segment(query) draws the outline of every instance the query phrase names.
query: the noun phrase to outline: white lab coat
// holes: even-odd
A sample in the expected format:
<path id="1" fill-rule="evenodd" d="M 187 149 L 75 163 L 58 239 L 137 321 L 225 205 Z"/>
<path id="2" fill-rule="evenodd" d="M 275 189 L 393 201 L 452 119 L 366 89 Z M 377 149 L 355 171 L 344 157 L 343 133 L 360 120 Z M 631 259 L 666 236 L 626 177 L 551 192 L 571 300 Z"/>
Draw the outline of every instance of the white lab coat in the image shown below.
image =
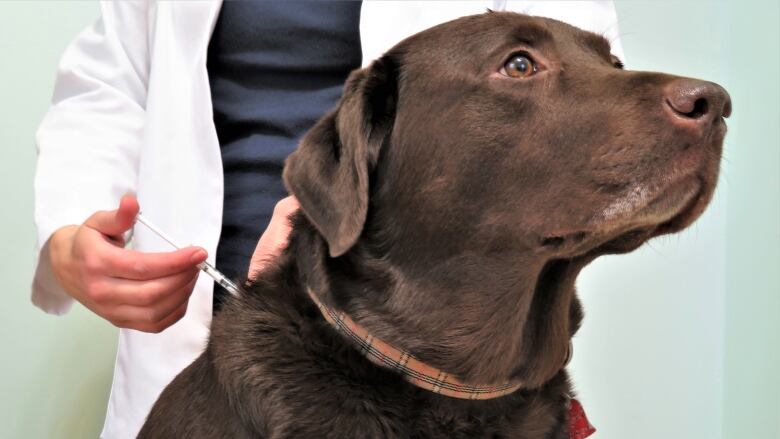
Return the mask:
<path id="1" fill-rule="evenodd" d="M 74 301 L 56 284 L 48 263 L 46 243 L 53 232 L 62 226 L 82 223 L 93 211 L 115 209 L 122 194 L 135 191 L 145 215 L 180 242 L 204 246 L 213 264 L 221 227 L 223 180 L 220 151 L 214 126 L 206 64 L 207 46 L 218 15 L 220 2 L 186 1 L 102 1 L 100 19 L 77 36 L 64 53 L 59 66 L 52 104 L 36 134 L 38 157 L 35 184 L 35 217 L 40 251 L 32 288 L 32 303 L 49 313 L 65 314 Z M 212 310 L 212 280 L 203 274 L 197 282 L 185 318 L 158 335 L 120 329 L 115 371 L 102 438 L 134 438 L 163 387 L 201 352 L 207 340 Z M 605 35 L 613 44 L 614 51 L 620 56 L 615 10 L 611 2 L 476 1 L 470 2 L 364 2 L 360 24 L 364 66 L 407 36 L 431 26 L 464 15 L 506 9 L 553 17 Z M 170 247 L 143 227 L 135 229 L 134 246 L 141 251 L 170 251 Z"/>

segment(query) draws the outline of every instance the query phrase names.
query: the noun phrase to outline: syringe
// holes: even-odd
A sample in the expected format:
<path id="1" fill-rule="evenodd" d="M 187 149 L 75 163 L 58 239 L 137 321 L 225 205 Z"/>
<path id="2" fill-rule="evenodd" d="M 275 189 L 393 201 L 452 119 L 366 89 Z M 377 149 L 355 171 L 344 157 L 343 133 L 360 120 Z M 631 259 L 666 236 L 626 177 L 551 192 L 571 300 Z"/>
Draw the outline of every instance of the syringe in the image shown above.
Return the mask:
<path id="1" fill-rule="evenodd" d="M 216 283 L 221 286 L 234 295 L 239 295 L 241 290 L 239 289 L 237 285 L 230 280 L 223 274 L 208 262 L 204 261 L 196 266 L 208 275 L 213 278 Z M 136 215 L 136 220 L 141 223 L 175 248 L 180 249 L 181 247 L 170 237 L 152 223 L 142 216 L 140 212 Z"/>

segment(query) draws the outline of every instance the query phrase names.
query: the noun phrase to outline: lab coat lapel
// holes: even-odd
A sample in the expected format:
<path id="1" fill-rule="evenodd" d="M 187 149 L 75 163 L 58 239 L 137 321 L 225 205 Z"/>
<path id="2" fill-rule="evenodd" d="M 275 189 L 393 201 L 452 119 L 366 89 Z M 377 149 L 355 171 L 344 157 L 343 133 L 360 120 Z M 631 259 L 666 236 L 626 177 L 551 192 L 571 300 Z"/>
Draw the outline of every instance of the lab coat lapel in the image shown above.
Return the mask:
<path id="1" fill-rule="evenodd" d="M 184 242 L 196 243 L 207 249 L 213 263 L 220 231 L 222 208 L 222 171 L 220 151 L 212 118 L 210 91 L 205 61 L 210 37 L 217 19 L 221 2 L 173 1 L 169 2 L 153 2 L 149 11 L 151 68 L 146 106 L 147 115 L 139 167 L 138 188 L 139 201 L 152 220 Z M 201 353 L 206 342 L 211 319 L 213 282 L 204 274 L 198 280 L 190 298 L 186 315 L 178 322 L 159 334 L 151 334 L 125 329 L 120 330 L 116 367 L 102 438 L 130 438 L 135 437 L 158 394 L 175 376 Z M 141 226 L 136 229 L 134 240 L 138 251 L 169 251 L 171 247 Z"/>

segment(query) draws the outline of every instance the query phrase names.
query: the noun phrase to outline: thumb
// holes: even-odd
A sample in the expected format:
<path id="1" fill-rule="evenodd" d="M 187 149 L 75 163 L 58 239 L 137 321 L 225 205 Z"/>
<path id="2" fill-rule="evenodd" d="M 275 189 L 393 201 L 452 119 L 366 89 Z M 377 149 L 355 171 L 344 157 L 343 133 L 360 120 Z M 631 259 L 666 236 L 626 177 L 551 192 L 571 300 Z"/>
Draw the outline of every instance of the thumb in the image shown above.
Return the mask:
<path id="1" fill-rule="evenodd" d="M 116 237 L 120 236 L 132 227 L 139 210 L 139 205 L 135 196 L 129 194 L 122 197 L 118 209 L 111 211 L 98 211 L 91 216 L 85 221 L 85 225 L 98 231 L 105 235 Z"/>
<path id="2" fill-rule="evenodd" d="M 248 275 L 248 279 L 255 279 L 258 273 L 264 269 L 268 262 L 279 255 L 284 248 L 288 245 L 289 237 L 292 227 L 289 218 L 292 213 L 298 210 L 300 206 L 296 198 L 291 196 L 279 201 L 274 209 L 273 215 L 267 228 L 260 238 L 251 259 Z"/>

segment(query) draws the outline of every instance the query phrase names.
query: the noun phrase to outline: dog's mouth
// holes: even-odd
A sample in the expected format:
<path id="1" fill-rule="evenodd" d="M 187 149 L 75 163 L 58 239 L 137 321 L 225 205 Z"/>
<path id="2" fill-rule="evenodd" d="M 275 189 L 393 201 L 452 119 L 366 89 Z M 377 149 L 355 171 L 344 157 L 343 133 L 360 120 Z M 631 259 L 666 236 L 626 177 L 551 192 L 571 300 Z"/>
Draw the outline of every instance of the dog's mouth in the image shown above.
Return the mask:
<path id="1" fill-rule="evenodd" d="M 615 237 L 608 240 L 595 249 L 595 253 L 623 253 L 632 251 L 651 238 L 661 235 L 680 231 L 694 221 L 705 208 L 707 201 L 705 186 L 699 177 L 691 177 L 682 181 L 665 191 L 637 213 L 637 225 L 628 227 L 627 231 L 621 232 Z"/>
<path id="2" fill-rule="evenodd" d="M 693 175 L 684 178 L 661 191 L 654 197 L 647 195 L 655 191 L 639 187 L 617 202 L 610 205 L 596 216 L 586 228 L 565 233 L 553 233 L 542 238 L 541 244 L 544 248 L 564 251 L 572 256 L 587 254 L 624 253 L 634 250 L 653 237 L 682 230 L 695 220 L 703 211 L 709 199 L 710 190 L 701 177 Z"/>

